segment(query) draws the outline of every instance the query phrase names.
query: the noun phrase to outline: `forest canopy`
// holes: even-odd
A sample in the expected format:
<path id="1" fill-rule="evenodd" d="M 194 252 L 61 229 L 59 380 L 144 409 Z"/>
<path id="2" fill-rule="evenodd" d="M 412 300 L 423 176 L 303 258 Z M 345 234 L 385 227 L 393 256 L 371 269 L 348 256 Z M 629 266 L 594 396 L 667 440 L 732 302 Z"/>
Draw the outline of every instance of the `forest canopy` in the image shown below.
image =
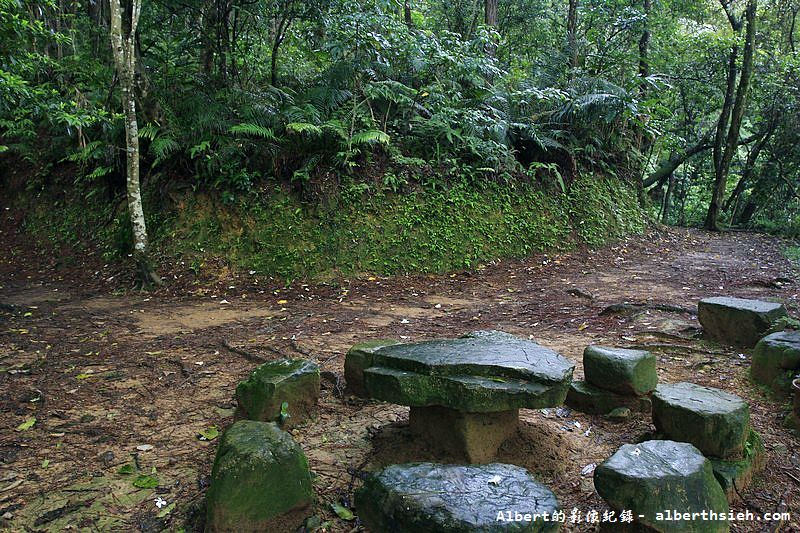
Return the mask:
<path id="1" fill-rule="evenodd" d="M 236 201 L 255 191 L 288 190 L 307 205 L 323 205 L 355 190 L 371 194 L 523 183 L 564 195 L 580 176 L 612 177 L 633 188 L 650 214 L 667 223 L 703 225 L 711 230 L 734 225 L 799 235 L 800 195 L 800 57 L 797 50 L 799 0 L 308 0 L 113 0 L 0 0 L 0 165 L 33 168 L 25 184 L 28 190 L 70 189 L 87 205 L 106 204 L 112 218 L 124 210 L 132 146 L 135 141 L 143 196 L 167 197 L 174 190 L 213 191 L 226 201 Z"/>

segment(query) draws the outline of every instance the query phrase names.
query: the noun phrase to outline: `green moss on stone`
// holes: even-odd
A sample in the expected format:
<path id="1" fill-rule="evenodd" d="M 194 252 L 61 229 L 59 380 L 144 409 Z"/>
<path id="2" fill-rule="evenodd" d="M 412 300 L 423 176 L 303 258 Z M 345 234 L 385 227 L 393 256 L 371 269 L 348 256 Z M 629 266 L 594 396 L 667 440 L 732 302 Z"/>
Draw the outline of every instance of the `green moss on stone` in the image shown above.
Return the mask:
<path id="1" fill-rule="evenodd" d="M 622 394 L 644 395 L 652 391 L 656 386 L 658 382 L 655 357 L 651 352 L 599 346 L 588 346 L 584 351 L 583 359 L 585 376 L 588 383 L 604 389 Z"/>
<path id="2" fill-rule="evenodd" d="M 207 531 L 292 531 L 301 525 L 309 510 L 313 499 L 312 485 L 307 459 L 298 445 L 294 442 L 289 434 L 279 429 L 276 424 L 246 420 L 235 422 L 224 434 L 220 440 L 211 476 L 211 484 L 207 494 Z"/>
<path id="3" fill-rule="evenodd" d="M 754 476 L 763 469 L 766 459 L 766 450 L 762 439 L 757 432 L 751 430 L 744 447 L 743 458 L 734 462 L 715 458 L 710 458 L 715 476 L 726 494 L 728 500 L 732 501 L 738 497 L 737 492 L 743 492 L 752 481 Z"/>

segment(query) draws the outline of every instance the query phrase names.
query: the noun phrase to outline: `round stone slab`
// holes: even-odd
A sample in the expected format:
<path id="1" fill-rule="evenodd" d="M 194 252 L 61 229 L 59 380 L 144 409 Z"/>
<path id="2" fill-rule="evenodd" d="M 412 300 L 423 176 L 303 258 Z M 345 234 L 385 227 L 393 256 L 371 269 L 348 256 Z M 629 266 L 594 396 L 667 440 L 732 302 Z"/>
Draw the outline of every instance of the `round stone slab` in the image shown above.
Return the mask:
<path id="1" fill-rule="evenodd" d="M 364 370 L 364 383 L 370 396 L 383 401 L 416 407 L 440 406 L 467 412 L 491 412 L 525 408 L 540 408 L 560 405 L 564 401 L 572 376 L 574 365 L 556 352 L 530 341 L 499 332 L 480 332 L 464 338 L 427 341 L 381 347 L 372 354 L 373 366 Z"/>
<path id="2" fill-rule="evenodd" d="M 782 304 L 757 300 L 725 297 L 714 297 L 701 300 L 698 305 L 698 318 L 706 332 L 720 342 L 748 348 L 754 347 L 769 329 L 774 321 L 779 318 L 787 315 L 787 311 Z"/>
<path id="3" fill-rule="evenodd" d="M 774 393 L 787 393 L 791 391 L 791 381 L 800 368 L 800 332 L 778 332 L 769 335 L 760 340 L 756 346 L 753 354 L 751 370 L 751 376 L 755 382 L 770 387 Z"/>
<path id="4" fill-rule="evenodd" d="M 599 346 L 587 346 L 583 354 L 584 372 L 587 382 L 600 388 L 621 394 L 642 395 L 649 393 L 656 387 L 658 381 L 655 356 L 648 351 Z"/>
<path id="5" fill-rule="evenodd" d="M 430 532 L 440 533 L 497 532 L 544 532 L 557 531 L 561 523 L 550 518 L 559 508 L 557 499 L 550 489 L 538 482 L 522 467 L 496 463 L 480 466 L 445 465 L 432 463 L 413 463 L 390 466 L 368 477 L 365 483 L 356 493 L 355 502 L 358 515 L 371 531 L 391 531 L 395 533 Z"/>
<path id="6" fill-rule="evenodd" d="M 653 421 L 658 431 L 671 440 L 693 443 L 705 455 L 722 458 L 737 458 L 742 455 L 744 443 L 750 431 L 750 418 L 749 405 L 739 397 L 721 390 L 686 382 L 680 383 L 659 385 L 652 397 L 652 407 Z"/>
<path id="7" fill-rule="evenodd" d="M 713 475 L 711 463 L 692 444 L 670 441 L 652 440 L 637 444 L 624 445 L 594 470 L 594 484 L 598 494 L 616 510 L 631 510 L 635 521 L 659 532 L 725 532 L 729 530 L 727 521 L 698 519 L 692 520 L 664 521 L 666 510 L 691 513 L 714 512 L 719 514 L 728 513 L 729 509 L 725 494 Z"/>

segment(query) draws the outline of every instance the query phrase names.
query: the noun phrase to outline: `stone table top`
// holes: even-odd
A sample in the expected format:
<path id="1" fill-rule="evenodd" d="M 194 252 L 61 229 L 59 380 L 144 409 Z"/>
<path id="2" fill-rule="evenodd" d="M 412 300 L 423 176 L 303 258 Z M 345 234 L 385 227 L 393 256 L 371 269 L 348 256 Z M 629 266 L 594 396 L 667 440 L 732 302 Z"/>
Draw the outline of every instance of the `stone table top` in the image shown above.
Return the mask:
<path id="1" fill-rule="evenodd" d="M 365 384 L 369 395 L 377 399 L 411 407 L 440 406 L 467 412 L 492 412 L 522 408 L 541 408 L 563 404 L 575 365 L 559 354 L 534 342 L 500 332 L 477 332 L 461 338 L 425 341 L 381 347 L 373 354 L 372 366 L 364 371 Z"/>

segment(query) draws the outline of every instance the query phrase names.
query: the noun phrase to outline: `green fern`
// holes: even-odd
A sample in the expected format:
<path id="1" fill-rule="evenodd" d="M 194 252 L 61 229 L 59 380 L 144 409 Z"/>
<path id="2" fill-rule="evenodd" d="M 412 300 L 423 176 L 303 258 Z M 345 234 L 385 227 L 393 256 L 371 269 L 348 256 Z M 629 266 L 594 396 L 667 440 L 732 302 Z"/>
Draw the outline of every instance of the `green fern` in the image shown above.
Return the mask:
<path id="1" fill-rule="evenodd" d="M 291 122 L 286 125 L 286 131 L 292 133 L 303 134 L 307 134 L 311 136 L 319 136 L 322 134 L 322 130 L 320 127 L 310 123 L 304 122 Z"/>
<path id="2" fill-rule="evenodd" d="M 354 145 L 364 145 L 379 144 L 388 145 L 390 142 L 390 136 L 384 132 L 379 130 L 366 130 L 354 134 L 351 139 L 351 143 Z"/>
<path id="3" fill-rule="evenodd" d="M 275 135 L 272 129 L 252 123 L 242 123 L 230 127 L 228 131 L 231 133 L 252 136 L 272 140 L 276 139 Z"/>

